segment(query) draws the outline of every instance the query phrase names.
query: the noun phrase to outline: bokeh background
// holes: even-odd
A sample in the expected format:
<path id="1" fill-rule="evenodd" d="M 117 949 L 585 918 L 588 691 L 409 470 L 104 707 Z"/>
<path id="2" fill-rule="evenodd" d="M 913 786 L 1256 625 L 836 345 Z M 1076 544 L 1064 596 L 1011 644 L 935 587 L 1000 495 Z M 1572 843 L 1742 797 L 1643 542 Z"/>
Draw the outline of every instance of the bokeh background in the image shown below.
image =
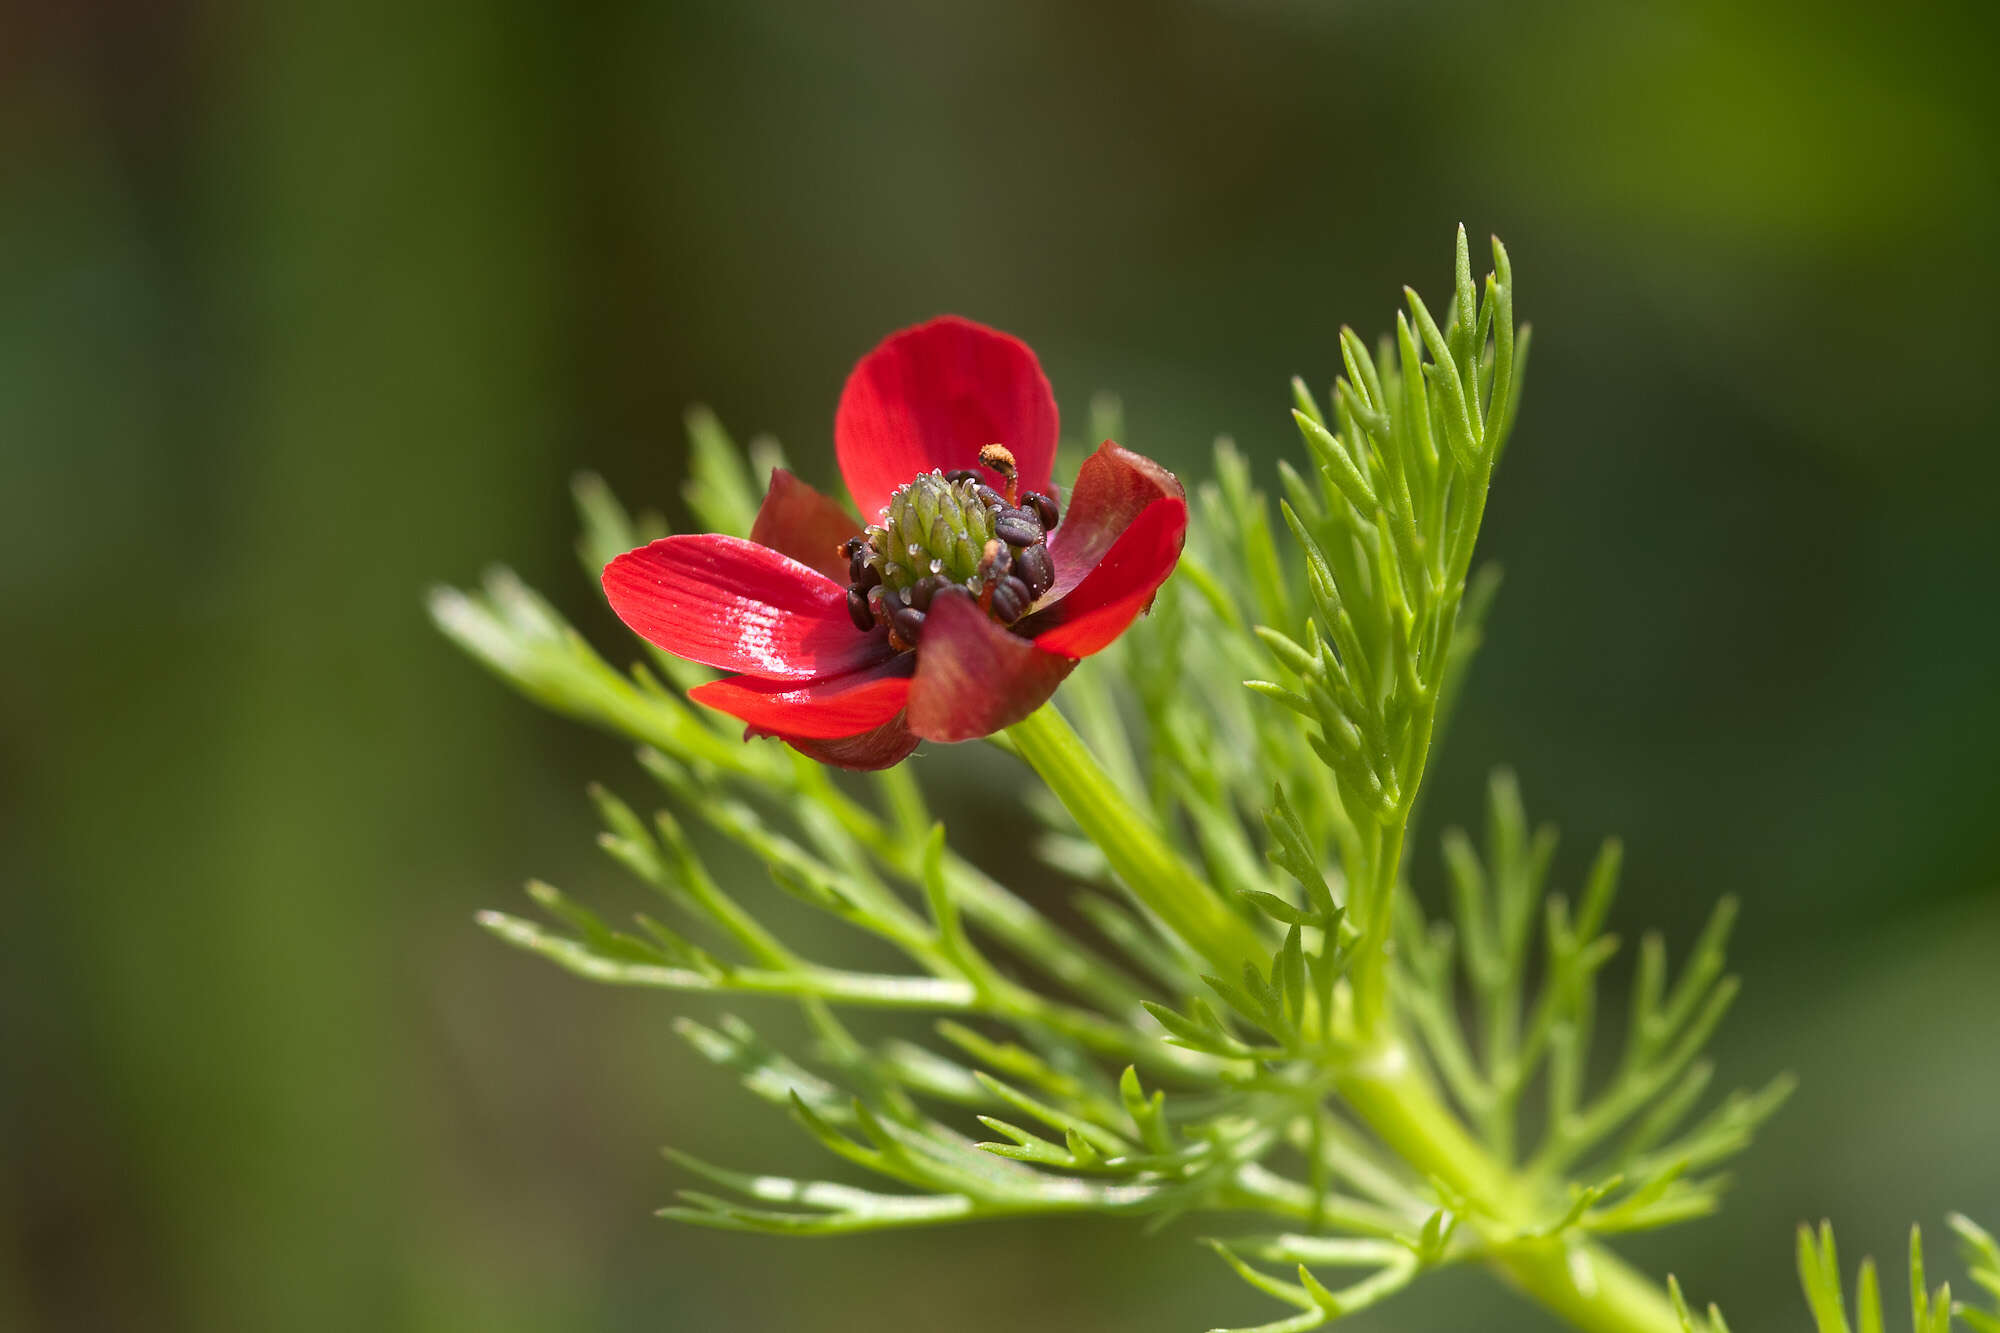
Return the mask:
<path id="1" fill-rule="evenodd" d="M 770 430 L 825 481 L 833 401 L 850 363 L 887 330 L 950 309 L 1020 332 L 1040 350 L 1071 423 L 1099 388 L 1123 394 L 1131 444 L 1191 470 L 1220 431 L 1262 461 L 1289 449 L 1286 377 L 1331 381 L 1339 324 L 1385 328 L 1405 281 L 1441 293 L 1456 222 L 1507 238 L 1538 341 L 1526 407 L 1490 512 L 1488 547 L 1509 571 L 1488 650 L 1437 776 L 1437 814 L 1471 818 L 1487 767 L 1510 760 L 1537 811 L 1563 821 L 1569 873 L 1606 832 L 1629 838 L 1624 930 L 1658 922 L 1683 944 L 1717 894 L 1741 894 L 1743 999 L 1718 1048 L 1730 1080 L 1797 1069 L 1804 1088 L 1750 1158 L 1724 1216 L 1628 1247 L 1755 1330 L 1803 1327 L 1788 1260 L 1796 1220 L 1835 1216 L 1847 1251 L 1897 1256 L 1905 1226 L 1957 1207 L 2000 1223 L 2000 664 L 1993 497 L 2000 492 L 2000 172 L 1991 3 L 1130 3 L 228 4 L 15 3 L 0 29 L 0 1104 L 0 1327 L 29 1330 L 1189 1330 L 1279 1314 L 1176 1232 L 1065 1222 L 797 1244 L 671 1228 L 649 1216 L 682 1183 L 653 1150 L 668 1141 L 743 1164 L 811 1165 L 814 1151 L 671 1036 L 669 999 L 596 990 L 495 945 L 470 920 L 535 873 L 616 907 L 624 890 L 592 849 L 587 777 L 645 794 L 622 746 L 543 717 L 453 654 L 422 617 L 423 589 L 506 560 L 610 645 L 618 643 L 572 556 L 567 477 L 595 466 L 633 502 L 671 503 L 682 465 L 681 412 L 699 399 L 743 435 Z M 1473 1275 L 1442 1278 L 1355 1326 L 1408 1332 L 1548 1326 Z"/>

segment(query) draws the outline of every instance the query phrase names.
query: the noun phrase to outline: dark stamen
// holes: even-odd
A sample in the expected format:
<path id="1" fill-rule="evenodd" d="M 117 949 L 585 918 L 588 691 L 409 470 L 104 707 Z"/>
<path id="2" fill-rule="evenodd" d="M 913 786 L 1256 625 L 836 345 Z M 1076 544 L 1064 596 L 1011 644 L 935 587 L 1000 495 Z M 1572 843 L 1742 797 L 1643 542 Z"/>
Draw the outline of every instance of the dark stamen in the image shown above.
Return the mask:
<path id="1" fill-rule="evenodd" d="M 1018 496 L 1018 466 L 1010 451 L 998 444 L 980 449 L 979 462 L 1004 482 L 1004 493 L 981 479 L 990 474 L 968 468 L 922 473 L 892 495 L 878 522 L 837 548 L 847 561 L 850 582 L 845 596 L 851 619 L 864 632 L 885 628 L 889 646 L 898 653 L 915 649 L 937 593 L 954 588 L 972 596 L 981 610 L 1004 626 L 1014 625 L 1055 585 L 1055 569 L 1045 538 L 1059 515 L 1055 501 L 1041 491 Z"/>
<path id="2" fill-rule="evenodd" d="M 1045 545 L 1038 544 L 1021 548 L 1014 556 L 1014 574 L 1024 580 L 1033 597 L 1038 598 L 1050 590 L 1054 582 L 1054 572 L 1053 565 Z"/>
<path id="3" fill-rule="evenodd" d="M 1043 542 L 1045 534 L 1040 524 L 1031 513 L 1015 508 L 1003 512 L 994 525 L 995 535 L 1010 545 L 1018 547 L 1027 547 Z"/>
<path id="4" fill-rule="evenodd" d="M 991 601 L 991 611 L 1002 623 L 1010 625 L 1025 613 L 1032 600 L 1028 587 L 1023 581 L 1010 575 L 1001 579 L 992 590 Z"/>

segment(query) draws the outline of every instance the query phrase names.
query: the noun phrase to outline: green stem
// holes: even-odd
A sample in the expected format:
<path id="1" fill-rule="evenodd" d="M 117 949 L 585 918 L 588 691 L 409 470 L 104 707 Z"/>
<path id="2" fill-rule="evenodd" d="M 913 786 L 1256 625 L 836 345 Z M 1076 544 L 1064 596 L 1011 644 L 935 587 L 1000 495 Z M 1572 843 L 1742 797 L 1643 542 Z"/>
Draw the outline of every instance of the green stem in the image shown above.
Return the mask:
<path id="1" fill-rule="evenodd" d="M 1590 1243 L 1572 1246 L 1556 1239 L 1518 1244 L 1492 1256 L 1488 1263 L 1512 1286 L 1584 1333 L 1682 1333 L 1682 1324 L 1666 1296 L 1657 1285 L 1601 1245 Z"/>
<path id="2" fill-rule="evenodd" d="M 1449 1111 L 1400 1047 L 1389 1047 L 1368 1064 L 1344 1075 L 1337 1086 L 1345 1102 L 1409 1165 L 1475 1201 L 1503 1231 L 1533 1224 L 1535 1197 L 1532 1187 L 1490 1156 Z M 1585 1333 L 1681 1333 L 1681 1324 L 1663 1290 L 1596 1242 L 1538 1238 L 1505 1240 L 1484 1252 L 1485 1263 L 1517 1290 Z"/>
<path id="3" fill-rule="evenodd" d="M 1336 1083 L 1338 1094 L 1392 1151 L 1412 1168 L 1476 1202 L 1483 1216 L 1470 1220 L 1491 1227 L 1503 1238 L 1482 1253 L 1486 1264 L 1510 1284 L 1584 1333 L 1682 1333 L 1678 1318 L 1662 1290 L 1595 1242 L 1516 1238 L 1541 1219 L 1537 1188 L 1492 1157 L 1448 1109 L 1405 1049 L 1389 1037 L 1386 1011 L 1369 1033 L 1379 1041 L 1373 1058 L 1353 1065 Z M 1005 733 L 1019 755 L 1031 765 L 1109 860 L 1128 888 L 1186 941 L 1233 975 L 1244 961 L 1261 964 L 1270 952 L 1253 929 L 1192 872 L 1151 821 L 1131 805 L 1054 707 L 1045 707 Z M 1376 871 L 1393 890 L 1404 822 L 1399 818 L 1377 845 Z"/>
<path id="4" fill-rule="evenodd" d="M 1244 963 L 1266 966 L 1273 952 L 1250 925 L 1190 870 L 1146 814 L 1135 808 L 1090 753 L 1071 726 L 1053 706 L 1045 706 L 1004 733 L 1022 759 L 1034 769 L 1091 840 L 1106 854 L 1112 869 L 1132 893 L 1185 942 L 1217 964 L 1226 978 L 1236 978 Z"/>
<path id="5" fill-rule="evenodd" d="M 1355 1001 L 1355 1022 L 1361 1033 L 1372 1034 L 1387 1017 L 1388 966 L 1394 894 L 1398 879 L 1408 807 L 1407 802 L 1392 824 L 1375 831 L 1367 840 L 1371 858 L 1372 882 L 1367 888 L 1364 917 L 1361 923 L 1363 946 L 1356 955 L 1350 973 Z"/>
<path id="6" fill-rule="evenodd" d="M 1382 944 L 1390 938 L 1395 889 L 1401 879 L 1405 841 L 1421 793 L 1456 626 L 1455 622 L 1473 549 L 1470 536 L 1450 553 L 1445 582 L 1449 593 L 1446 605 L 1438 612 L 1429 683 L 1418 696 L 1410 743 L 1399 767 L 1402 801 L 1385 827 L 1374 860 L 1368 919 L 1363 923 L 1364 931 L 1378 942 L 1356 958 L 1353 970 L 1357 1020 L 1364 1033 L 1372 1031 L 1387 1013 L 1387 953 Z M 1476 536 L 1488 495 L 1492 462 L 1490 453 L 1472 483 L 1469 512 L 1462 530 Z"/>
<path id="7" fill-rule="evenodd" d="M 818 999 L 847 1005 L 928 1011 L 975 1011 L 981 997 L 968 981 L 934 976 L 872 974 L 800 964 L 782 970 L 735 968 L 717 973 L 608 957 L 582 942 L 546 931 L 533 923 L 490 910 L 477 916 L 478 923 L 509 943 L 538 954 L 571 972 L 602 983 L 701 993 L 741 993 Z"/>

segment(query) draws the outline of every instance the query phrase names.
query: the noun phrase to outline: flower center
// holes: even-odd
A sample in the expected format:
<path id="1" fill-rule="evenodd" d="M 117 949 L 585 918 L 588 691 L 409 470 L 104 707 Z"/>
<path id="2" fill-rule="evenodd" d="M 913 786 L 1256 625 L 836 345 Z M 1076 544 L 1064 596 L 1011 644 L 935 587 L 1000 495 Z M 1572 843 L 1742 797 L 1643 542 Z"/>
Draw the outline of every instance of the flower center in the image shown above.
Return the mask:
<path id="1" fill-rule="evenodd" d="M 880 520 L 841 548 L 850 561 L 849 613 L 860 630 L 889 626 L 892 645 L 903 651 L 917 646 L 932 598 L 947 586 L 964 589 L 999 624 L 1012 626 L 1054 583 L 1054 570 L 1045 541 L 1059 514 L 1054 500 L 1037 492 L 1016 495 L 1014 458 L 1003 446 L 989 445 L 980 451 L 980 462 L 1005 478 L 1006 492 L 993 489 L 972 469 L 920 474 L 893 494 Z"/>

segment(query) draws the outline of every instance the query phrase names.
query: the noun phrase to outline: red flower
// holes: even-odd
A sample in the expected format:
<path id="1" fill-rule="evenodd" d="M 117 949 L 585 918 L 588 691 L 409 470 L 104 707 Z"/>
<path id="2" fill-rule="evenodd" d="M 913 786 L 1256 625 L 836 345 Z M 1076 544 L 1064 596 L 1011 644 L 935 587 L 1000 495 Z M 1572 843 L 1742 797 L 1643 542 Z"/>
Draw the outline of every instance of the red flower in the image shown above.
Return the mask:
<path id="1" fill-rule="evenodd" d="M 961 742 L 1010 726 L 1046 702 L 1078 660 L 1107 646 L 1145 609 L 1178 560 L 1188 520 L 1184 492 L 1171 472 L 1108 441 L 1084 462 L 1063 513 L 1050 482 L 1059 425 L 1052 392 L 1031 349 L 1007 334 L 947 316 L 891 336 L 860 362 L 845 384 L 835 422 L 836 451 L 845 482 L 863 512 L 877 517 L 865 532 L 843 507 L 784 470 L 775 470 L 749 540 L 714 534 L 667 537 L 613 559 L 602 577 L 611 606 L 629 627 L 667 652 L 737 673 L 695 688 L 689 697 L 744 720 L 749 734 L 774 735 L 821 761 L 861 770 L 893 766 L 925 739 Z"/>

